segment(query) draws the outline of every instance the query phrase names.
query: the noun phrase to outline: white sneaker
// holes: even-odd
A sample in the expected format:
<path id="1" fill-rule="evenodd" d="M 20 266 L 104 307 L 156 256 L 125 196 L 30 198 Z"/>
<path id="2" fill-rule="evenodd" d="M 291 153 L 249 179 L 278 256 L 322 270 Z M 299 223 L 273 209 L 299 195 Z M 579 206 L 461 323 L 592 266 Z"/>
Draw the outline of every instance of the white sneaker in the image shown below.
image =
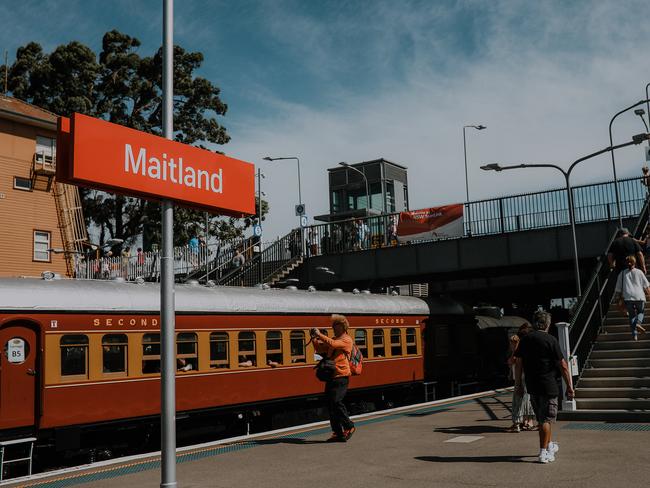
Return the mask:
<path id="1" fill-rule="evenodd" d="M 546 449 L 542 449 L 539 455 L 538 460 L 539 463 L 546 464 L 554 461 L 555 460 L 554 453 L 547 450 Z"/>
<path id="2" fill-rule="evenodd" d="M 553 457 L 559 450 L 559 446 L 556 442 L 550 441 L 548 446 L 547 451 L 553 454 Z"/>

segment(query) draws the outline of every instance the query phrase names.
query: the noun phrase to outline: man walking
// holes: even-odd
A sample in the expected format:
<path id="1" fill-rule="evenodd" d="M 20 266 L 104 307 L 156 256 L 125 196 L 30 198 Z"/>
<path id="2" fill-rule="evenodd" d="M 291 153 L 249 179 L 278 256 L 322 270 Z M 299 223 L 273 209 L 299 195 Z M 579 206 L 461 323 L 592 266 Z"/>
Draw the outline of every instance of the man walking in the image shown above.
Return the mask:
<path id="1" fill-rule="evenodd" d="M 608 252 L 608 260 L 610 269 L 615 269 L 619 272 L 627 268 L 626 257 L 631 255 L 635 256 L 637 268 L 641 270 L 645 275 L 647 272 L 643 252 L 636 240 L 631 237 L 628 228 L 622 228 L 617 232 L 617 237 L 613 242 Z"/>
<path id="2" fill-rule="evenodd" d="M 539 462 L 545 464 L 555 460 L 555 455 L 559 449 L 558 444 L 552 441 L 552 424 L 557 418 L 559 392 L 557 378 L 561 374 L 566 384 L 566 395 L 568 399 L 572 399 L 574 395 L 571 376 L 557 340 L 547 332 L 551 322 L 550 313 L 539 311 L 534 314 L 533 325 L 535 330 L 523 337 L 515 354 L 516 358 L 515 371 L 515 392 L 522 396 L 524 392 L 522 382 L 522 371 L 525 372 L 526 385 L 539 426 L 539 441 L 540 447 Z"/>

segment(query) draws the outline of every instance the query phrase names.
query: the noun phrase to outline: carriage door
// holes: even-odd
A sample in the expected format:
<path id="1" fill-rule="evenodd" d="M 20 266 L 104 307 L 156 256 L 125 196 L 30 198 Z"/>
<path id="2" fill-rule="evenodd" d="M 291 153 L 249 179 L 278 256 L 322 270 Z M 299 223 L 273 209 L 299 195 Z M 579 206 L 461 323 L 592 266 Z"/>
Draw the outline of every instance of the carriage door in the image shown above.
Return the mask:
<path id="1" fill-rule="evenodd" d="M 0 329 L 0 346 L 2 351 L 0 361 L 0 429 L 12 427 L 30 426 L 35 424 L 36 366 L 36 357 L 38 352 L 37 335 L 33 329 L 16 325 Z"/>

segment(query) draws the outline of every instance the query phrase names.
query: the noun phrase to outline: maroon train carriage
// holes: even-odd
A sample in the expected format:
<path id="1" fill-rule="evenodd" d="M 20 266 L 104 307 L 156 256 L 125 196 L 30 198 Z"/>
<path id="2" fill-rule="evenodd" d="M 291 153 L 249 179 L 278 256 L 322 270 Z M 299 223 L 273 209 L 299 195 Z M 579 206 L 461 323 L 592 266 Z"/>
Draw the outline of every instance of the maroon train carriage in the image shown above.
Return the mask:
<path id="1" fill-rule="evenodd" d="M 159 285 L 122 282 L 24 279 L 0 279 L 0 342 L 4 350 L 0 362 L 0 440 L 34 435 L 38 446 L 59 451 L 127 443 L 132 448 L 139 440 L 157 436 L 160 408 L 160 350 Z M 412 384 L 423 380 L 423 329 L 431 311 L 425 301 L 412 297 L 309 291 L 176 285 L 176 313 L 177 371 L 176 386 L 179 436 L 192 425 L 203 431 L 228 431 L 228 425 L 218 425 L 212 414 L 225 411 L 236 417 L 264 416 L 264 406 L 273 406 L 280 417 L 287 412 L 286 402 L 316 400 L 324 388 L 312 371 L 318 358 L 308 337 L 311 326 L 329 330 L 331 313 L 347 315 L 355 341 L 365 356 L 363 375 L 351 378 L 351 394 L 362 391 L 383 392 L 387 387 Z"/>

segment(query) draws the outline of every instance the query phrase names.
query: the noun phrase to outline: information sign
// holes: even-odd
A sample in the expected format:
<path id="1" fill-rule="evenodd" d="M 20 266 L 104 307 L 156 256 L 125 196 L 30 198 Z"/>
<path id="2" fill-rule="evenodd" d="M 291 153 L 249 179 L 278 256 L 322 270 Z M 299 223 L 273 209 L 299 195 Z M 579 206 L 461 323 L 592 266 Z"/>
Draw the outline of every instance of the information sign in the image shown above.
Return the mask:
<path id="1" fill-rule="evenodd" d="M 254 168 L 253 164 L 98 119 L 75 113 L 71 119 L 60 118 L 57 141 L 57 180 L 132 196 L 173 201 L 189 206 L 238 217 L 255 213 L 254 180 Z"/>

